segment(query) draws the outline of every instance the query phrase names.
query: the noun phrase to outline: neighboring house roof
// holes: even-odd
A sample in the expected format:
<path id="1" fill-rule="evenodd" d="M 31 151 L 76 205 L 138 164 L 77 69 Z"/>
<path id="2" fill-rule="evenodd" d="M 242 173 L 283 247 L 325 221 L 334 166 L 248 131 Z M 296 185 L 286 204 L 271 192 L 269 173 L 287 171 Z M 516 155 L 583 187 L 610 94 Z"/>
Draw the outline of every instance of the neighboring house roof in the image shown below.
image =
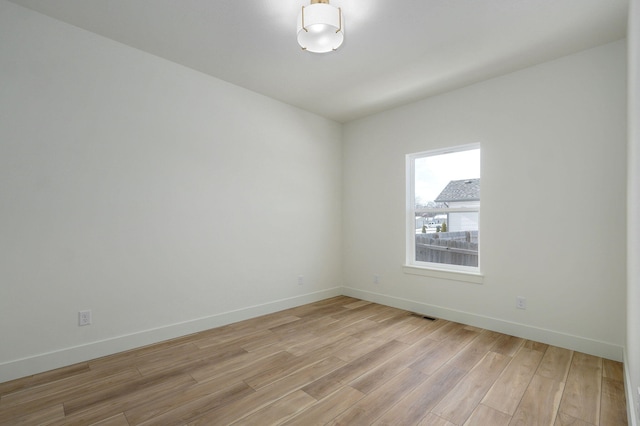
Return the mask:
<path id="1" fill-rule="evenodd" d="M 473 201 L 480 201 L 480 178 L 475 179 L 467 179 L 452 181 L 451 180 L 434 201 L 439 202 Z"/>

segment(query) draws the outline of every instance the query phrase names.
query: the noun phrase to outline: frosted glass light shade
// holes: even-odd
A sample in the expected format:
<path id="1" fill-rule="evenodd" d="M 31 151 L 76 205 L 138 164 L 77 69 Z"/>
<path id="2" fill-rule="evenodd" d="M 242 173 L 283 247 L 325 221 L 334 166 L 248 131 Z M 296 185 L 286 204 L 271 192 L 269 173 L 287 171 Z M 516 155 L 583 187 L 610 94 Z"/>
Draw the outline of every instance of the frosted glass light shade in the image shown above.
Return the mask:
<path id="1" fill-rule="evenodd" d="M 297 32 L 297 39 L 300 46 L 305 50 L 316 53 L 323 53 L 335 50 L 341 45 L 344 39 L 342 10 L 327 3 L 316 3 L 303 7 L 298 17 Z"/>

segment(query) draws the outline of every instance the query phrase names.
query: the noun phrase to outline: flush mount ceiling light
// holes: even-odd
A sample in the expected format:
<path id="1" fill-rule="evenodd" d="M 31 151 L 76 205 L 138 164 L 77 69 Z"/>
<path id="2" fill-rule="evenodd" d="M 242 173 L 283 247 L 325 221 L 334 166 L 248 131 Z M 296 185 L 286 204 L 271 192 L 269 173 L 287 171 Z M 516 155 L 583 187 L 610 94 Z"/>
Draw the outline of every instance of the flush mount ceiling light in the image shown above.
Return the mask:
<path id="1" fill-rule="evenodd" d="M 323 53 L 336 50 L 342 43 L 344 39 L 343 24 L 343 18 L 341 9 L 330 5 L 328 0 L 312 0 L 309 6 L 303 6 L 298 18 L 297 25 L 297 40 L 302 49 L 310 52 L 319 53 Z"/>

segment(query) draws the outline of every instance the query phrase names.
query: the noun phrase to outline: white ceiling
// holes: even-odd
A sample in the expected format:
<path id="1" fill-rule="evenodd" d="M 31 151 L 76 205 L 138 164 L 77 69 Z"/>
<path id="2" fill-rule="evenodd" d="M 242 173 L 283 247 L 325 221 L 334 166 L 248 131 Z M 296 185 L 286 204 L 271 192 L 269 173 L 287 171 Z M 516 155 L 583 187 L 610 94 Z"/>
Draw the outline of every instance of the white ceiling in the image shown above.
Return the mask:
<path id="1" fill-rule="evenodd" d="M 10 0 L 39 12 L 235 84 L 340 122 L 345 122 L 393 107 L 625 37 L 628 0 L 331 0 L 332 5 L 342 7 L 345 23 L 345 42 L 338 51 L 325 54 L 314 54 L 300 50 L 296 40 L 296 18 L 301 6 L 310 3 L 306 0 Z"/>

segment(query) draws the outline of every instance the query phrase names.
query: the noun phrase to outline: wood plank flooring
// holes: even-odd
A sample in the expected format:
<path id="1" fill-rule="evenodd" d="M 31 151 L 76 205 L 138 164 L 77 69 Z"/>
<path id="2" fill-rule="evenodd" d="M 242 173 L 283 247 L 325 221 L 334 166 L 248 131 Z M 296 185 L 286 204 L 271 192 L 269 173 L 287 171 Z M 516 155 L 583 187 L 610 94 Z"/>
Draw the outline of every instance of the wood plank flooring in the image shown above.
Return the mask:
<path id="1" fill-rule="evenodd" d="M 580 425 L 603 426 L 628 424 L 621 363 L 439 319 L 434 322 L 402 310 L 341 296 L 115 355 L 0 384 L 0 425 L 404 425 Z"/>

